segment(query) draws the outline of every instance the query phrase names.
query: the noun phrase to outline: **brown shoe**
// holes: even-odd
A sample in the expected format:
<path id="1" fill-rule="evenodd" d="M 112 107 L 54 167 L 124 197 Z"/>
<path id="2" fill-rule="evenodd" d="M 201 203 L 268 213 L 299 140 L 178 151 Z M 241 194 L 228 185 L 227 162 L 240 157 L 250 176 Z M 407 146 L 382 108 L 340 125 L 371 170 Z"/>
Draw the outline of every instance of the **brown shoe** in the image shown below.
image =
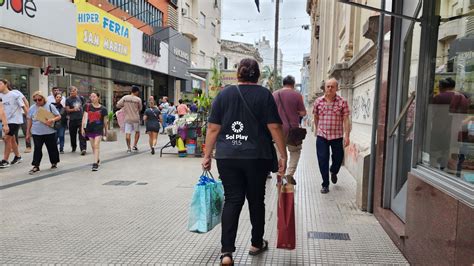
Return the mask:
<path id="1" fill-rule="evenodd" d="M 25 153 L 31 153 L 31 151 L 32 151 L 30 147 L 27 147 L 24 152 Z"/>

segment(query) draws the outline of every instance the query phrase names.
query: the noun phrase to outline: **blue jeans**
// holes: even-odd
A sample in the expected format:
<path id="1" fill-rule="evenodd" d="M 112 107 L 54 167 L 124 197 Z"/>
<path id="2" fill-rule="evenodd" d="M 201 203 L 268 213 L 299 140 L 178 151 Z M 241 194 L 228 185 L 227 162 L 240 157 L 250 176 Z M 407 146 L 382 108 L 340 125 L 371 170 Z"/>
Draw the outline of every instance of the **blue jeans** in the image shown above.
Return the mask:
<path id="1" fill-rule="evenodd" d="M 334 174 L 338 174 L 344 157 L 343 138 L 336 139 L 332 140 L 328 140 L 322 137 L 318 136 L 316 142 L 317 154 L 320 171 L 323 180 L 322 187 L 329 187 L 329 172 Z M 331 167 L 329 167 L 329 157 L 330 153 L 329 148 L 331 148 L 332 153 L 331 157 L 332 163 Z"/>
<path id="2" fill-rule="evenodd" d="M 64 150 L 65 134 L 65 127 L 62 127 L 56 130 L 57 143 L 58 141 L 59 143 L 59 150 L 62 151 Z"/>
<path id="3" fill-rule="evenodd" d="M 168 114 L 164 113 L 162 113 L 162 120 L 163 118 L 162 127 L 162 132 L 164 132 L 167 125 Z"/>

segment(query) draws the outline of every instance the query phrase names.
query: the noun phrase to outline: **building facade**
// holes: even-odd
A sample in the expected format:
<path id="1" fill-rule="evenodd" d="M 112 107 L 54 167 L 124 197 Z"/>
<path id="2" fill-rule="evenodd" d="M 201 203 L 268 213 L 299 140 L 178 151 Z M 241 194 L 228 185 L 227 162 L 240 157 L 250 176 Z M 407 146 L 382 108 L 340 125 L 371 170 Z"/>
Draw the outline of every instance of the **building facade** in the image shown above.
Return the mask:
<path id="1" fill-rule="evenodd" d="M 259 51 L 262 58 L 263 58 L 263 62 L 261 67 L 267 66 L 271 68 L 272 70 L 274 67 L 274 55 L 275 51 L 273 47 L 271 45 L 269 40 L 267 40 L 265 36 L 262 39 L 256 42 L 255 46 L 258 50 Z M 278 50 L 278 51 L 277 71 L 281 74 L 283 70 L 283 54 L 280 48 Z"/>
<path id="2" fill-rule="evenodd" d="M 43 74 L 49 65 L 48 60 L 49 57 L 61 58 L 75 58 L 76 54 L 76 38 L 75 25 L 76 9 L 74 4 L 66 0 L 60 0 L 55 2 L 47 1 L 40 1 L 30 2 L 27 6 L 13 7 L 10 1 L 2 1 L 0 5 L 0 77 L 8 79 L 14 88 L 23 92 L 26 97 L 30 98 L 33 91 L 40 90 L 47 94 L 48 90 L 48 77 Z M 60 20 L 63 27 L 50 27 Z M 54 17 L 50 14 L 56 14 Z"/>
<path id="3" fill-rule="evenodd" d="M 300 91 L 303 96 L 304 100 L 305 106 L 310 107 L 309 100 L 308 96 L 309 96 L 310 87 L 310 83 L 311 69 L 310 70 L 311 63 L 311 59 L 310 54 L 305 54 L 303 58 L 302 66 L 301 71 L 301 89 Z"/>
<path id="4" fill-rule="evenodd" d="M 380 31 L 377 26 L 381 15 L 346 4 L 308 0 L 308 11 L 313 16 L 313 31 L 319 26 L 319 39 L 313 38 L 313 44 L 316 49 L 311 55 L 319 61 L 314 64 L 317 68 L 321 61 L 329 61 L 336 55 L 345 55 L 345 51 L 324 53 L 326 42 L 337 42 L 348 30 L 342 31 L 334 23 L 324 24 L 324 14 L 346 9 L 347 14 L 368 12 L 369 16 L 361 34 L 372 41 L 380 32 L 383 36 L 381 64 L 382 70 L 376 77 L 380 77 L 380 86 L 371 90 L 378 90 L 377 124 L 371 126 L 377 129 L 374 179 L 362 184 L 363 190 L 373 181 L 374 190 L 367 193 L 368 205 L 391 238 L 412 264 L 431 265 L 471 265 L 474 261 L 474 185 L 472 161 L 473 154 L 471 133 L 473 116 L 474 68 L 473 52 L 474 46 L 473 2 L 468 0 L 446 0 L 424 1 L 422 5 L 415 1 L 386 1 L 388 11 L 408 16 L 404 18 L 384 16 L 384 26 Z M 350 73 L 336 74 L 338 69 L 345 71 L 364 49 L 358 49 L 354 41 L 352 58 L 346 63 L 324 68 L 333 76 L 340 79 L 342 87 L 347 85 L 346 77 L 351 79 L 354 88 L 358 82 L 357 75 L 351 77 Z M 350 95 L 350 90 L 344 94 L 352 100 L 353 124 L 358 121 L 353 117 L 359 105 L 355 88 Z M 337 29 L 337 35 L 323 35 L 327 27 Z M 357 28 L 357 16 L 342 16 L 353 21 L 349 24 Z M 377 7 L 380 3 L 361 1 L 365 4 Z M 365 130 L 354 126 L 352 130 L 356 132 Z M 372 95 L 370 103 L 377 103 Z M 345 47 L 340 44 L 333 47 Z"/>
<path id="5" fill-rule="evenodd" d="M 222 40 L 221 47 L 222 58 L 223 64 L 223 69 L 228 70 L 237 70 L 238 67 L 241 60 L 247 58 L 252 58 L 261 64 L 263 60 L 259 52 L 254 45 L 246 43 L 239 42 L 227 40 Z"/>
<path id="6" fill-rule="evenodd" d="M 213 65 L 213 59 L 220 56 L 221 38 L 221 12 L 222 8 L 221 4 L 221 0 L 200 1 L 196 0 L 183 0 L 177 2 L 178 8 L 178 30 L 190 39 L 191 39 L 191 64 L 193 68 L 204 69 L 210 69 Z"/>

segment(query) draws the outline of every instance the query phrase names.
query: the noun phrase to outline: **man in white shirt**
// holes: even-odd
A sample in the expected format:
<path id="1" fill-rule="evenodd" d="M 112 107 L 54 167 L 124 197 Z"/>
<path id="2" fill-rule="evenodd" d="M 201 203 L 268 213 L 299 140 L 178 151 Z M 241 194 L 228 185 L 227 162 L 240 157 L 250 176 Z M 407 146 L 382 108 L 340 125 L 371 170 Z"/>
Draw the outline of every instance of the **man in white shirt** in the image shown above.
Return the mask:
<path id="1" fill-rule="evenodd" d="M 26 126 L 27 128 L 27 122 L 26 113 L 23 112 L 23 110 L 22 110 L 23 120 L 23 124 L 21 124 L 21 129 L 23 134 L 25 138 L 25 144 L 26 148 L 24 152 L 26 153 L 30 153 L 31 151 L 31 139 L 27 137 L 27 131 Z M 14 89 L 10 91 L 19 94 L 26 107 L 29 108 L 29 103 L 28 101 L 22 92 L 17 89 Z M 15 136 L 15 137 L 17 144 L 19 144 L 18 135 L 19 131 L 18 130 Z"/>
<path id="2" fill-rule="evenodd" d="M 47 97 L 47 103 L 54 103 L 56 102 L 55 97 L 56 94 L 61 93 L 60 89 L 57 87 L 53 87 L 51 93 L 52 94 Z M 64 106 L 65 106 L 66 100 L 65 96 L 62 96 L 61 104 Z"/>
<path id="3" fill-rule="evenodd" d="M 22 159 L 18 149 L 18 145 L 15 139 L 15 135 L 16 135 L 20 127 L 23 122 L 23 118 L 22 109 L 26 113 L 28 113 L 28 107 L 24 103 L 21 95 L 15 92 L 10 91 L 9 82 L 4 79 L 0 79 L 0 99 L 2 102 L 8 123 L 9 131 L 4 138 L 5 143 L 4 150 L 4 156 L 2 161 L 0 161 L 0 168 L 5 168 L 11 165 L 19 163 L 23 160 Z M 14 159 L 10 163 L 8 160 L 12 149 L 15 155 Z"/>

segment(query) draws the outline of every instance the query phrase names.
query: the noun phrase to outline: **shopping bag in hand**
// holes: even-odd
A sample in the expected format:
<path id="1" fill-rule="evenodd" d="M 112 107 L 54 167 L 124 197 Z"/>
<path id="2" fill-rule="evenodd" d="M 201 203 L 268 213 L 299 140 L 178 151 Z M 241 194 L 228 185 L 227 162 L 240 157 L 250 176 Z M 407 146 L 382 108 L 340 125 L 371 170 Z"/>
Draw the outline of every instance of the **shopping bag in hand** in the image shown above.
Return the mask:
<path id="1" fill-rule="evenodd" d="M 210 172 L 205 171 L 201 176 L 198 183 L 195 186 L 190 207 L 190 214 L 188 227 L 189 231 L 201 233 L 205 233 L 213 229 L 221 220 L 222 210 L 224 198 L 224 192 L 222 182 L 213 178 Z"/>
<path id="2" fill-rule="evenodd" d="M 279 192 L 278 202 L 277 219 L 277 230 L 278 234 L 277 239 L 277 248 L 283 249 L 287 249 L 291 250 L 295 249 L 296 244 L 295 223 L 294 198 L 294 185 L 287 183 L 286 179 L 282 178 L 278 186 Z"/>

